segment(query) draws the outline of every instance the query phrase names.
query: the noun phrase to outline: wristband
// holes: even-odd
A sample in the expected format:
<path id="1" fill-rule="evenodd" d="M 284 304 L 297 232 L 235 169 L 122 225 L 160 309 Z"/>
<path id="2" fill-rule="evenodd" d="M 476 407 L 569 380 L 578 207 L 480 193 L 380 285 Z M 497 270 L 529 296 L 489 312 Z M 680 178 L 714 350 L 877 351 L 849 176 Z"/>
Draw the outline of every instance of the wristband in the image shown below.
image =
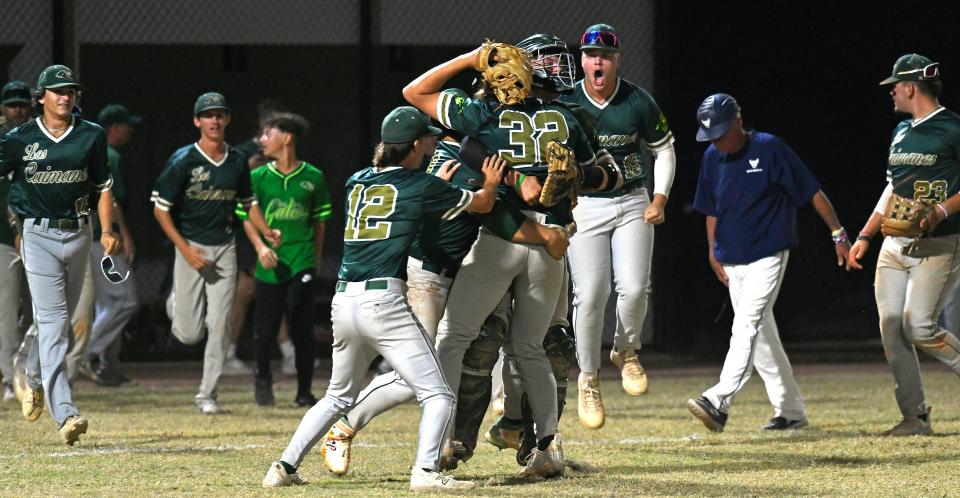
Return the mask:
<path id="1" fill-rule="evenodd" d="M 871 237 L 862 233 L 855 239 L 858 241 L 862 241 L 869 242 L 871 239 Z"/>
<path id="2" fill-rule="evenodd" d="M 846 230 L 841 226 L 840 228 L 831 232 L 831 237 L 834 243 L 836 244 L 848 241 Z"/>
<path id="3" fill-rule="evenodd" d="M 943 214 L 944 219 L 948 218 L 949 214 L 945 207 L 942 203 L 939 203 L 935 205 L 937 209 L 939 209 Z"/>
<path id="4" fill-rule="evenodd" d="M 527 175 L 520 173 L 516 182 L 514 186 L 515 191 L 519 194 L 521 190 L 521 186 L 524 181 Z"/>

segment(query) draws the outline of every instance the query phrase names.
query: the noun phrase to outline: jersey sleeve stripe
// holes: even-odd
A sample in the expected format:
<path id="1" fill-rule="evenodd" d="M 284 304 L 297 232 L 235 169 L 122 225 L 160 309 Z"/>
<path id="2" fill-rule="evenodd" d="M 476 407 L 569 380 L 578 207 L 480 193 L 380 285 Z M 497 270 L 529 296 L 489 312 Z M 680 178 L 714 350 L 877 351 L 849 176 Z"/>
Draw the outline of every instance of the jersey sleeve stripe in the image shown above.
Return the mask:
<path id="1" fill-rule="evenodd" d="M 108 177 L 107 181 L 100 184 L 95 184 L 96 190 L 101 193 L 111 189 L 113 185 L 113 181 L 112 177 Z"/>
<path id="2" fill-rule="evenodd" d="M 437 114 L 438 120 L 445 128 L 452 128 L 447 115 L 452 98 L 450 94 L 446 92 L 441 92 L 437 104 Z"/>
<path id="3" fill-rule="evenodd" d="M 651 152 L 655 154 L 667 148 L 667 146 L 674 143 L 675 139 L 671 131 L 660 140 L 656 142 L 652 143 L 648 143 L 645 141 L 646 146 Z"/>
<path id="4" fill-rule="evenodd" d="M 460 214 L 472 201 L 474 196 L 474 192 L 466 190 L 462 190 L 462 195 L 458 204 L 446 212 L 442 217 L 443 220 L 451 220 Z"/>

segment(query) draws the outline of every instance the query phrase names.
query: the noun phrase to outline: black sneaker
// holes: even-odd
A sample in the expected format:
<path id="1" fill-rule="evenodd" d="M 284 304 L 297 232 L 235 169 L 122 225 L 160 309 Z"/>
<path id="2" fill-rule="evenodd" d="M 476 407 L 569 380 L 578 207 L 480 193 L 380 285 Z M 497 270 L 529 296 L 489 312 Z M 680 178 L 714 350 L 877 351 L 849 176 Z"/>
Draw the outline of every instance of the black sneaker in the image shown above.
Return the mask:
<path id="1" fill-rule="evenodd" d="M 770 419 L 767 424 L 763 426 L 763 430 L 786 430 L 799 429 L 808 426 L 808 421 L 804 419 L 793 420 L 778 416 Z"/>
<path id="2" fill-rule="evenodd" d="M 316 397 L 312 393 L 308 393 L 302 394 L 298 394 L 295 399 L 296 406 L 301 407 L 311 407 L 315 405 L 318 401 Z"/>
<path id="3" fill-rule="evenodd" d="M 275 399 L 272 386 L 272 379 L 255 379 L 255 401 L 258 406 L 271 406 L 275 405 Z"/>
<path id="4" fill-rule="evenodd" d="M 687 406 L 688 410 L 708 428 L 711 432 L 722 432 L 728 417 L 726 413 L 720 411 L 711 404 L 705 397 L 702 396 L 697 399 L 688 399 Z"/>

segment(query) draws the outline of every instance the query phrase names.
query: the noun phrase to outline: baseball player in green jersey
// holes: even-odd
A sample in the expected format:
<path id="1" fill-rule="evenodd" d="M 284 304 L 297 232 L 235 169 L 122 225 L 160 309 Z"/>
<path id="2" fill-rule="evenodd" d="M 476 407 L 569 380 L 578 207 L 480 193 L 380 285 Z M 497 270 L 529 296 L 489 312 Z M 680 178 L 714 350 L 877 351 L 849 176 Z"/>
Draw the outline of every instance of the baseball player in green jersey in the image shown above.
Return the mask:
<path id="1" fill-rule="evenodd" d="M 454 397 L 444 377 L 431 341 L 410 311 L 405 294 L 406 268 L 410 246 L 425 219 L 452 219 L 462 212 L 489 212 L 496 198 L 496 187 L 503 172 L 504 162 L 490 157 L 483 164 L 483 188 L 478 192 L 460 189 L 430 175 L 417 171 L 425 157 L 434 152 L 440 130 L 429 125 L 427 117 L 412 107 L 399 107 L 387 115 L 381 128 L 381 138 L 371 166 L 356 173 L 346 183 L 344 251 L 331 313 L 334 335 L 332 373 L 327 393 L 304 417 L 280 460 L 272 464 L 262 483 L 266 487 L 302 484 L 297 468 L 305 456 L 335 422 L 354 405 L 370 362 L 377 354 L 382 355 L 413 390 L 422 408 L 417 455 L 410 482 L 410 490 L 471 488 L 474 483 L 456 480 L 437 472 L 441 448 L 453 409 Z"/>
<path id="2" fill-rule="evenodd" d="M 622 187 L 607 193 L 583 193 L 574 212 L 578 232 L 571 240 L 569 259 L 573 291 L 573 325 L 576 336 L 578 361 L 581 371 L 578 381 L 578 412 L 581 424 L 590 429 L 598 429 L 603 426 L 605 419 L 599 381 L 604 313 L 609 296 L 611 270 L 617 294 L 616 325 L 611 360 L 621 373 L 623 390 L 636 397 L 647 392 L 647 376 L 637 357 L 648 303 L 655 225 L 664 222 L 664 211 L 675 171 L 674 139 L 666 120 L 653 98 L 647 91 L 620 77 L 620 40 L 612 26 L 605 24 L 597 24 L 587 28 L 581 37 L 581 62 L 585 76 L 563 100 L 580 106 L 597 119 L 596 129 L 598 145 L 608 151 L 624 171 L 625 180 Z M 645 186 L 645 166 L 643 160 L 645 149 L 654 155 L 654 189 L 652 202 Z"/>
<path id="3" fill-rule="evenodd" d="M 199 412 L 207 414 L 218 414 L 217 387 L 229 341 L 229 313 L 232 306 L 236 276 L 236 257 L 234 240 L 235 210 L 238 201 L 249 211 L 249 218 L 259 232 L 274 246 L 280 246 L 280 232 L 268 228 L 252 191 L 246 156 L 225 142 L 224 132 L 230 121 L 230 113 L 223 95 L 215 92 L 201 94 L 194 106 L 194 124 L 200 132 L 199 140 L 174 152 L 156 182 L 152 198 L 155 202 L 154 215 L 166 235 L 176 247 L 172 292 L 166 304 L 172 323 L 172 334 L 184 344 L 197 344 L 207 332 L 203 376 L 195 402 Z"/>
<path id="4" fill-rule="evenodd" d="M 33 301 L 38 340 L 33 342 L 29 358 L 28 372 L 39 368 L 40 385 L 35 376 L 29 376 L 29 388 L 21 403 L 23 414 L 30 421 L 37 420 L 43 409 L 45 398 L 63 441 L 72 446 L 87 429 L 88 422 L 75 407 L 66 373 L 64 357 L 68 349 L 71 307 L 75 304 L 89 259 L 91 233 L 89 227 L 90 195 L 100 192 L 97 208 L 101 223 L 106 224 L 112 219 L 113 197 L 110 191 L 112 182 L 106 160 L 106 141 L 102 127 L 72 115 L 82 89 L 70 68 L 56 64 L 41 71 L 34 97 L 34 104 L 41 116 L 5 135 L 0 146 L 0 176 L 15 173 L 8 201 L 22 225 L 22 257 Z M 121 242 L 111 231 L 103 231 L 100 238 L 105 255 L 116 254 Z"/>
<path id="5" fill-rule="evenodd" d="M 268 225 L 284 234 L 284 244 L 275 250 L 269 247 L 249 221 L 244 221 L 244 228 L 258 255 L 255 273 L 255 317 L 254 354 L 256 362 L 255 377 L 255 401 L 261 406 L 274 404 L 270 359 L 282 317 L 286 317 L 290 336 L 296 348 L 297 386 L 296 405 L 303 407 L 312 406 L 317 402 L 311 391 L 314 361 L 313 344 L 313 304 L 315 276 L 320 269 L 325 223 L 331 213 L 329 194 L 323 173 L 311 164 L 298 159 L 295 148 L 309 127 L 306 119 L 291 113 L 278 113 L 268 119 L 260 139 L 265 155 L 276 159 L 252 171 L 251 177 L 254 193 L 263 210 Z"/>
<path id="6" fill-rule="evenodd" d="M 490 214 L 475 215 L 463 213 L 450 220 L 425 220 L 410 249 L 410 256 L 407 263 L 407 300 L 414 315 L 432 341 L 436 339 L 437 327 L 444 311 L 449 291 L 461 263 L 475 240 L 481 224 L 503 239 L 521 243 L 544 245 L 555 258 L 560 259 L 565 251 L 568 239 L 564 231 L 535 223 L 518 211 L 497 202 Z M 326 467 L 338 475 L 345 474 L 349 468 L 351 443 L 356 434 L 378 415 L 413 399 L 413 392 L 394 371 L 377 376 L 358 396 L 357 405 L 331 428 L 324 440 L 321 449 Z M 424 165 L 424 171 L 448 181 L 460 188 L 473 190 L 482 176 L 471 168 L 458 166 L 460 146 L 451 136 L 439 142 L 434 153 Z M 511 300 L 507 297 L 483 324 L 487 335 L 499 337 L 496 350 L 505 334 Z M 454 468 L 441 459 L 441 467 Z M 486 407 L 485 401 L 479 409 L 481 415 Z M 444 448 L 444 458 L 448 456 L 449 446 Z M 487 378 L 492 365 L 487 367 Z M 489 397 L 489 384 L 485 390 Z"/>
<path id="7" fill-rule="evenodd" d="M 19 306 L 20 286 L 23 279 L 23 271 L 15 245 L 15 229 L 8 211 L 7 200 L 13 173 L 0 177 L 0 374 L 3 384 L 3 401 L 10 401 L 16 399 L 13 387 L 14 378 L 13 357 L 19 342 L 17 331 L 18 327 L 17 320 Z M 0 92 L 0 110 L 5 121 L 0 127 L 0 137 L 15 128 L 27 122 L 31 116 L 31 92 L 29 86 L 21 81 L 14 80 L 5 84 Z"/>
<path id="8" fill-rule="evenodd" d="M 875 280 L 875 289 L 883 348 L 895 380 L 895 395 L 903 420 L 883 434 L 894 436 L 931 435 L 930 407 L 926 406 L 916 349 L 926 352 L 960 374 L 960 342 L 955 334 L 940 327 L 938 320 L 949 290 L 953 289 L 960 275 L 960 270 L 955 262 L 960 255 L 960 187 L 960 115 L 943 107 L 937 100 L 942 90 L 939 64 L 922 55 L 908 53 L 897 60 L 891 76 L 879 84 L 890 87 L 895 112 L 910 116 L 894 128 L 889 152 L 887 171 L 888 184 L 851 250 L 847 269 L 863 269 L 859 262 L 869 248 L 869 242 L 880 228 L 888 209 L 897 196 L 932 204 L 934 208 L 920 226 L 926 234 L 921 238 L 886 236 L 878 257 Z"/>
<path id="9" fill-rule="evenodd" d="M 127 199 L 122 170 L 122 157 L 117 149 L 126 146 L 131 140 L 137 126 L 143 120 L 138 116 L 132 115 L 124 105 L 112 104 L 103 108 L 98 116 L 98 121 L 105 130 L 108 144 L 108 162 L 114 182 L 112 190 L 116 204 L 114 211 L 115 218 L 112 230 L 118 230 L 124 243 L 122 257 L 103 259 L 102 250 L 97 243 L 92 244 L 91 263 L 94 294 L 94 311 L 85 360 L 81 367 L 101 386 L 117 386 L 131 380 L 119 370 L 119 343 L 122 332 L 139 307 L 136 280 L 130 269 L 135 257 L 135 245 L 124 215 Z M 101 227 L 94 222 L 95 239 Z M 121 280 L 113 275 L 127 276 Z"/>
<path id="10" fill-rule="evenodd" d="M 512 290 L 514 303 L 508 343 L 504 345 L 505 355 L 515 357 L 523 387 L 516 390 L 528 393 L 537 432 L 537 445 L 521 475 L 553 476 L 563 472 L 562 448 L 556 435 L 558 416 L 556 380 L 542 345 L 560 296 L 565 275 L 564 262 L 552 258 L 543 247 L 514 244 L 482 229 L 474 246 L 466 257 L 450 292 L 447 307 L 438 329 L 437 348 L 446 377 L 454 391 L 458 391 L 464 354 L 478 334 L 486 318 L 496 307 L 508 289 Z M 572 149 L 580 168 L 601 178 L 595 187 L 611 189 L 619 177 L 613 168 L 600 167 L 583 130 L 567 106 L 531 97 L 510 106 L 489 96 L 473 99 L 442 88 L 449 79 L 462 71 L 477 67 L 480 48 L 431 69 L 406 86 L 403 93 L 407 101 L 439 120 L 441 124 L 475 139 L 487 150 L 495 151 L 523 176 L 520 182 L 541 180 L 546 174 L 546 150 L 549 142 L 556 141 Z M 572 222 L 570 201 L 564 200 L 552 207 L 530 206 L 524 202 L 517 188 L 501 187 L 502 201 L 516 207 L 538 222 L 563 226 Z"/>

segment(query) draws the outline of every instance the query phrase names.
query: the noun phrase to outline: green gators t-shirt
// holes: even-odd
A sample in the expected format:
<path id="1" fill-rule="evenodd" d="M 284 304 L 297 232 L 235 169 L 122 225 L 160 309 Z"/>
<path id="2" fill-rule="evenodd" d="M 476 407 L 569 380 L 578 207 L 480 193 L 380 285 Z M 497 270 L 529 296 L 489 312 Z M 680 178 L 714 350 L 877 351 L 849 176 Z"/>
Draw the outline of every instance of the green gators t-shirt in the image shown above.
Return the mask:
<path id="1" fill-rule="evenodd" d="M 527 175 L 536 177 L 542 181 L 547 175 L 546 151 L 548 142 L 555 140 L 573 149 L 577 161 L 583 166 L 594 165 L 596 157 L 583 130 L 569 109 L 560 103 L 549 103 L 530 98 L 518 105 L 505 106 L 494 100 L 463 97 L 461 90 L 449 89 L 441 92 L 438 102 L 437 114 L 441 125 L 477 139 L 490 151 L 497 153 L 515 169 Z M 507 204 L 523 210 L 532 210 L 547 214 L 550 223 L 565 224 L 572 222 L 570 201 L 564 201 L 551 208 L 528 206 L 512 188 L 500 185 L 498 198 Z"/>
<path id="2" fill-rule="evenodd" d="M 234 213 L 238 201 L 247 208 L 256 201 L 251 188 L 250 172 L 247 163 L 247 158 L 236 148 L 228 146 L 225 155 L 219 162 L 215 162 L 199 149 L 198 144 L 190 144 L 179 149 L 171 156 L 156 182 L 151 198 L 158 209 L 169 211 L 179 232 L 187 239 L 205 245 L 221 245 L 231 241 L 236 224 Z"/>
<path id="3" fill-rule="evenodd" d="M 960 191 L 960 116 L 952 111 L 941 108 L 916 122 L 910 119 L 898 123 L 893 133 L 888 159 L 887 178 L 894 186 L 894 192 L 903 197 L 940 203 Z M 960 229 L 960 215 L 953 214 L 937 226 L 932 235 L 937 236 L 958 233 Z"/>
<path id="4" fill-rule="evenodd" d="M 37 117 L 5 135 L 0 150 L 0 176 L 6 175 L 12 171 L 14 175 L 8 201 L 13 211 L 22 218 L 74 219 L 91 214 L 90 198 L 93 191 L 103 192 L 111 189 L 112 181 L 107 163 L 107 146 L 104 130 L 97 124 L 75 117 L 66 131 L 59 137 L 53 137 Z"/>
<path id="5" fill-rule="evenodd" d="M 377 170 L 374 166 L 366 168 L 353 175 L 346 183 L 344 248 L 343 259 L 338 275 L 341 280 L 356 281 L 388 277 L 406 279 L 407 260 L 412 243 L 426 219 L 453 220 L 472 202 L 473 192 L 455 187 L 440 179 L 420 171 L 405 170 L 398 165 Z"/>
<path id="6" fill-rule="evenodd" d="M 316 258 L 314 242 L 315 223 L 327 220 L 332 212 L 329 193 L 323 172 L 304 161 L 293 171 L 285 175 L 276 168 L 275 161 L 252 170 L 251 175 L 253 190 L 269 227 L 280 230 L 282 234 L 282 245 L 275 249 L 278 259 L 278 266 L 274 269 L 265 269 L 257 260 L 255 278 L 260 281 L 275 284 L 284 282 L 300 272 L 316 268 Z M 236 214 L 242 221 L 248 218 L 247 212 L 238 206 Z"/>
<path id="7" fill-rule="evenodd" d="M 664 149 L 675 141 L 665 117 L 651 95 L 641 88 L 621 78 L 612 96 L 603 104 L 594 101 L 587 93 L 582 79 L 576 86 L 573 93 L 561 97 L 561 100 L 579 105 L 597 119 L 596 130 L 598 146 L 607 150 L 613 157 L 624 173 L 624 186 L 614 192 L 584 193 L 585 196 L 612 197 L 618 196 L 643 185 L 645 178 L 644 156 L 641 146 L 645 147 L 654 154 Z"/>

